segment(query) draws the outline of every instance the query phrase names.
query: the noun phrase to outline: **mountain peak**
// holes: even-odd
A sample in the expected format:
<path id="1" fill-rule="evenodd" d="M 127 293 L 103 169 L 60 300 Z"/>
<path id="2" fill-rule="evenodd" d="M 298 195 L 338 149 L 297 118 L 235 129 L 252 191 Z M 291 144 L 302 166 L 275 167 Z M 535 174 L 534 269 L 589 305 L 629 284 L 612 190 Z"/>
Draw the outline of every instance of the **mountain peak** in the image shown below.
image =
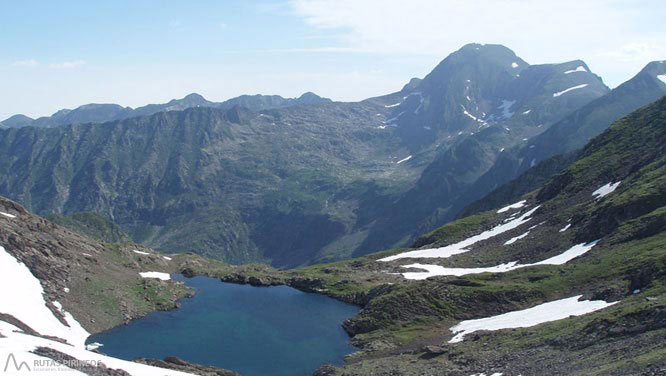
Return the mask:
<path id="1" fill-rule="evenodd" d="M 666 59 L 661 61 L 653 61 L 649 63 L 643 68 L 639 74 L 647 74 L 658 79 L 666 85 Z"/>
<path id="2" fill-rule="evenodd" d="M 22 114 L 18 114 L 10 117 L 0 122 L 0 126 L 1 125 L 12 128 L 13 127 L 21 127 L 27 125 L 33 121 L 34 119 L 31 118 Z"/>
<path id="3" fill-rule="evenodd" d="M 207 101 L 203 96 L 197 93 L 191 93 L 182 98 L 182 100 L 195 101 L 203 101 L 201 102 Z"/>
<path id="4" fill-rule="evenodd" d="M 299 104 L 313 104 L 320 103 L 331 102 L 331 99 L 325 98 L 322 97 L 312 92 L 307 92 L 303 94 L 297 99 L 297 100 Z"/>

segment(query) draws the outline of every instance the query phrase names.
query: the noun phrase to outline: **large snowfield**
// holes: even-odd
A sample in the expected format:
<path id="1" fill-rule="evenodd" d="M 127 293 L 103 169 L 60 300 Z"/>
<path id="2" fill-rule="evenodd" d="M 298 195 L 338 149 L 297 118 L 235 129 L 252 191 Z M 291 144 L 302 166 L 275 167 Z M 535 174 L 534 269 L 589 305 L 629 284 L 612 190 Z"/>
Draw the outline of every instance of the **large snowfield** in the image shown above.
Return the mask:
<path id="1" fill-rule="evenodd" d="M 482 330 L 494 331 L 502 329 L 519 328 L 529 327 L 548 322 L 564 319 L 570 316 L 578 316 L 605 308 L 618 302 L 609 303 L 601 300 L 595 301 L 584 300 L 580 302 L 581 295 L 572 297 L 544 303 L 524 310 L 514 311 L 495 316 L 472 320 L 466 320 L 461 322 L 450 329 L 455 335 L 448 343 L 454 343 L 461 342 L 464 336 L 471 333 Z"/>
<path id="2" fill-rule="evenodd" d="M 45 361 L 49 359 L 31 353 L 38 347 L 47 347 L 67 354 L 81 361 L 90 361 L 103 362 L 107 367 L 125 370 L 135 376 L 185 376 L 189 374 L 117 359 L 86 350 L 85 341 L 89 334 L 57 301 L 51 302 L 56 309 L 62 313 L 68 325 L 62 324 L 47 306 L 44 297 L 44 291 L 40 282 L 31 272 L 26 265 L 20 262 L 0 246 L 0 283 L 3 287 L 0 291 L 0 312 L 11 315 L 42 335 L 57 337 L 67 341 L 66 343 L 22 333 L 16 326 L 0 320 L 0 359 L 8 359 L 12 353 L 17 367 L 9 359 L 8 366 L 11 375 L 35 375 L 35 371 L 45 371 L 44 374 L 71 375 L 84 375 L 83 373 L 61 366 L 51 370 L 40 369 L 36 364 L 37 360 Z M 14 370 L 25 362 L 28 367 Z"/>

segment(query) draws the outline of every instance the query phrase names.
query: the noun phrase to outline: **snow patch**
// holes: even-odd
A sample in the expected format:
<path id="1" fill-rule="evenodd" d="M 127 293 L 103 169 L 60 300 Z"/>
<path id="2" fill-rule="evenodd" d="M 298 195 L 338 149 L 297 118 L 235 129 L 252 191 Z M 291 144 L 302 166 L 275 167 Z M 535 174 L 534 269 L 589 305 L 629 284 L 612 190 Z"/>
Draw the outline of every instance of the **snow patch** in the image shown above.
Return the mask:
<path id="1" fill-rule="evenodd" d="M 537 206 L 523 214 L 518 218 L 506 223 L 498 225 L 492 229 L 466 239 L 460 242 L 442 247 L 404 252 L 398 254 L 377 260 L 386 262 L 404 258 L 447 258 L 459 254 L 469 252 L 466 248 L 476 243 L 493 237 L 516 228 L 528 222 L 530 218 L 541 206 Z"/>
<path id="2" fill-rule="evenodd" d="M 657 78 L 666 84 L 666 74 L 662 75 L 658 75 Z"/>
<path id="3" fill-rule="evenodd" d="M 530 232 L 531 231 L 528 231 L 524 233 L 509 240 L 504 243 L 504 245 L 510 245 L 516 242 L 517 241 L 522 239 L 528 236 Z"/>
<path id="4" fill-rule="evenodd" d="M 69 293 L 70 291 L 70 289 L 66 287 L 64 289 L 63 287 L 63 291 L 66 293 Z"/>
<path id="5" fill-rule="evenodd" d="M 104 345 L 98 342 L 91 342 L 93 343 L 86 344 L 85 347 L 86 350 L 91 351 L 103 346 Z"/>
<path id="6" fill-rule="evenodd" d="M 388 108 L 396 107 L 402 104 L 402 102 L 399 102 L 394 104 L 388 105 L 383 106 L 386 108 Z"/>
<path id="7" fill-rule="evenodd" d="M 513 311 L 499 315 L 480 319 L 462 321 L 450 329 L 455 335 L 448 343 L 454 343 L 461 342 L 465 335 L 481 330 L 486 330 L 493 331 L 503 329 L 531 327 L 543 323 L 564 319 L 570 316 L 578 316 L 596 311 L 610 306 L 618 302 L 609 303 L 601 300 L 593 301 L 580 301 L 581 295 L 558 300 L 541 304 L 534 307 L 523 310 Z"/>
<path id="8" fill-rule="evenodd" d="M 565 71 L 564 74 L 569 74 L 577 72 L 587 72 L 587 70 L 582 66 L 578 66 L 576 69 Z"/>
<path id="9" fill-rule="evenodd" d="M 53 336 L 64 339 L 69 343 L 76 346 L 82 346 L 89 335 L 69 313 L 63 310 L 59 303 L 53 302 L 54 306 L 63 314 L 69 327 L 60 322 L 46 304 L 44 297 L 44 291 L 40 282 L 31 272 L 27 266 L 19 261 L 0 246 L 0 285 L 13 287 L 0 289 L 0 312 L 12 315 L 41 334 Z"/>
<path id="10" fill-rule="evenodd" d="M 137 250 L 133 250 L 133 252 L 138 254 L 145 255 L 149 255 L 150 253 L 142 251 Z"/>
<path id="11" fill-rule="evenodd" d="M 502 100 L 502 104 L 497 108 L 502 110 L 502 118 L 506 120 L 506 119 L 510 119 L 513 115 L 515 113 L 510 111 L 511 107 L 516 103 L 516 100 L 510 101 L 506 100 Z"/>
<path id="12" fill-rule="evenodd" d="M 621 181 L 619 181 L 615 183 L 609 183 L 599 188 L 592 193 L 593 196 L 597 196 L 594 198 L 599 199 L 615 191 L 617 188 L 621 183 Z"/>
<path id="13" fill-rule="evenodd" d="M 560 233 L 567 231 L 571 226 L 571 224 L 567 224 L 565 227 L 559 230 Z"/>
<path id="14" fill-rule="evenodd" d="M 2 212 L 0 212 L 0 215 L 10 218 L 16 218 L 16 216 L 8 213 Z"/>
<path id="15" fill-rule="evenodd" d="M 522 114 L 526 115 L 530 113 L 531 111 L 531 109 L 524 111 Z"/>
<path id="16" fill-rule="evenodd" d="M 527 201 L 525 200 L 521 200 L 523 201 L 520 201 L 502 208 L 497 211 L 498 214 L 500 214 L 508 211 L 512 209 L 518 209 L 524 207 Z M 499 151 L 503 151 L 505 149 L 503 148 Z"/>
<path id="17" fill-rule="evenodd" d="M 168 273 L 158 272 L 141 272 L 138 274 L 140 274 L 142 278 L 156 278 L 162 280 L 170 280 L 170 276 Z"/>
<path id="18" fill-rule="evenodd" d="M 172 258 L 167 256 L 163 256 L 164 259 L 168 261 L 171 261 L 172 259 Z"/>
<path id="19" fill-rule="evenodd" d="M 404 158 L 397 162 L 395 163 L 400 164 L 409 160 L 414 156 L 412 155 L 407 156 L 409 157 Z"/>
<path id="20" fill-rule="evenodd" d="M 388 124 L 398 120 L 398 118 L 402 116 L 405 112 L 406 111 L 403 111 L 399 113 L 399 114 L 392 118 L 387 120 L 385 123 Z"/>
<path id="21" fill-rule="evenodd" d="M 520 66 L 515 62 L 514 61 L 511 65 L 512 68 L 517 68 Z"/>
<path id="22" fill-rule="evenodd" d="M 583 85 L 578 85 L 559 92 L 553 94 L 553 97 L 558 97 L 571 91 L 587 87 L 589 85 L 587 84 L 581 84 Z"/>
<path id="23" fill-rule="evenodd" d="M 438 265 L 416 263 L 408 265 L 402 265 L 403 268 L 413 268 L 426 270 L 426 272 L 409 272 L 401 273 L 405 279 L 420 280 L 435 276 L 462 276 L 470 274 L 476 274 L 488 272 L 493 273 L 503 273 L 522 268 L 540 265 L 563 265 L 577 257 L 586 253 L 598 243 L 598 240 L 593 242 L 577 244 L 560 254 L 536 263 L 524 264 L 520 264 L 516 261 L 489 267 L 471 268 L 448 268 Z"/>
<path id="24" fill-rule="evenodd" d="M 487 123 L 483 120 L 473 115 L 467 111 L 465 107 L 461 105 L 464 114 L 470 118 L 480 123 L 485 124 Z M 462 132 L 458 133 L 461 134 L 462 134 Z"/>

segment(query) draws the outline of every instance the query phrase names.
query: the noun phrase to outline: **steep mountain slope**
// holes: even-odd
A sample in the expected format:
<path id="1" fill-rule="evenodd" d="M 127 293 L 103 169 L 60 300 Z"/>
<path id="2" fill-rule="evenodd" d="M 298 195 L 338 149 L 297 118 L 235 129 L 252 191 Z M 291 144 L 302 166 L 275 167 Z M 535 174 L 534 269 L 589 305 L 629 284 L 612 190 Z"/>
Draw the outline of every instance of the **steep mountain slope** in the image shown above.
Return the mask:
<path id="1" fill-rule="evenodd" d="M 548 368 L 549 374 L 620 375 L 660 374 L 666 367 L 663 344 L 666 337 L 666 97 L 614 123 L 606 132 L 591 141 L 572 165 L 514 204 L 452 222 L 419 239 L 412 249 L 390 250 L 361 258 L 263 276 L 265 282 L 296 284 L 364 306 L 360 314 L 344 324 L 346 329 L 363 351 L 351 358 L 343 368 L 322 367 L 321 375 L 363 375 L 426 374 L 465 375 L 483 373 L 538 375 Z"/>
<path id="2" fill-rule="evenodd" d="M 50 214 L 46 218 L 50 221 L 77 233 L 81 234 L 98 241 L 110 243 L 127 242 L 131 240 L 129 236 L 118 226 L 103 216 L 93 212 L 84 212 L 67 215 Z"/>
<path id="3" fill-rule="evenodd" d="M 502 153 L 492 167 L 469 189 L 468 194 L 461 202 L 465 204 L 480 198 L 496 188 L 510 181 L 537 164 L 555 155 L 571 153 L 581 148 L 592 138 L 604 131 L 612 122 L 633 111 L 666 95 L 666 83 L 658 77 L 666 74 L 666 62 L 652 62 L 634 77 L 616 88 L 606 95 L 592 102 L 569 115 L 543 133 L 531 139 L 527 142 L 506 150 Z"/>
<path id="4" fill-rule="evenodd" d="M 356 254 L 364 254 L 377 249 L 408 244 L 419 235 L 453 219 L 463 205 L 471 202 L 469 190 L 496 162 L 505 151 L 515 145 L 525 145 L 528 139 L 545 131 L 568 114 L 609 91 L 599 78 L 589 72 L 589 68 L 581 61 L 558 64 L 528 66 L 507 49 L 500 46 L 468 45 L 445 60 L 413 90 L 423 89 L 424 103 L 446 102 L 449 97 L 451 105 L 439 106 L 439 110 L 424 105 L 424 111 L 430 111 L 430 117 L 447 119 L 436 123 L 444 127 L 447 141 L 456 135 L 461 137 L 453 138 L 436 159 L 425 170 L 416 185 L 385 212 Z M 417 114 L 413 121 L 409 120 L 413 115 L 403 115 L 396 121 L 399 132 L 415 132 L 417 125 L 434 119 L 420 119 Z M 448 74 L 446 85 L 435 86 L 433 79 Z M 486 80 L 477 78 L 485 72 L 493 72 Z M 470 71 L 478 59 L 486 63 Z M 410 104 L 406 99 L 394 112 Z"/>
<path id="5" fill-rule="evenodd" d="M 298 98 L 285 98 L 275 95 L 258 95 L 250 96 L 246 95 L 230 99 L 224 102 L 212 102 L 207 100 L 201 95 L 194 93 L 188 95 L 181 99 L 175 99 L 163 104 L 151 104 L 133 109 L 129 107 L 124 107 L 114 104 L 87 104 L 72 110 L 66 109 L 61 110 L 49 117 L 41 117 L 34 120 L 23 115 L 15 115 L 5 120 L 0 124 L 10 128 L 27 126 L 46 127 L 53 127 L 70 124 L 87 123 L 100 123 L 131 118 L 141 116 L 147 116 L 164 111 L 181 111 L 189 108 L 200 107 L 210 107 L 226 109 L 239 105 L 256 111 L 275 108 L 282 108 L 292 106 L 332 102 L 330 99 L 320 97 L 313 93 L 309 92 Z"/>
<path id="6" fill-rule="evenodd" d="M 420 170 L 418 165 L 394 163 L 406 152 L 394 133 L 379 129 L 381 105 L 329 103 L 255 113 L 238 106 L 226 111 L 202 107 L 179 112 L 162 112 L 155 115 L 102 124 L 72 125 L 46 129 L 27 127 L 2 131 L 0 138 L 2 149 L 0 191 L 40 214 L 96 211 L 118 223 L 136 240 L 167 251 L 190 250 L 236 262 L 270 260 L 277 265 L 297 264 L 308 261 L 318 250 L 345 234 L 356 221 L 372 215 L 376 207 L 415 178 Z"/>

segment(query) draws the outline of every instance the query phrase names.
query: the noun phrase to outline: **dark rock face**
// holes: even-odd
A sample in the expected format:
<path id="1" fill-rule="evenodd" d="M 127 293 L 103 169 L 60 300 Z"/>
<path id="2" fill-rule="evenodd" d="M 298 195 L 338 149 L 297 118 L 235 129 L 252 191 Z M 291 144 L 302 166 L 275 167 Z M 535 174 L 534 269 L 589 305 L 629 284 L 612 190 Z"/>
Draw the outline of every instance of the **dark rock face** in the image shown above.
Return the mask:
<path id="1" fill-rule="evenodd" d="M 238 373 L 220 368 L 211 366 L 202 365 L 191 363 L 177 357 L 167 357 L 163 360 L 159 360 L 142 358 L 138 358 L 134 360 L 135 362 L 172 370 L 180 371 L 202 376 L 240 376 Z"/>

